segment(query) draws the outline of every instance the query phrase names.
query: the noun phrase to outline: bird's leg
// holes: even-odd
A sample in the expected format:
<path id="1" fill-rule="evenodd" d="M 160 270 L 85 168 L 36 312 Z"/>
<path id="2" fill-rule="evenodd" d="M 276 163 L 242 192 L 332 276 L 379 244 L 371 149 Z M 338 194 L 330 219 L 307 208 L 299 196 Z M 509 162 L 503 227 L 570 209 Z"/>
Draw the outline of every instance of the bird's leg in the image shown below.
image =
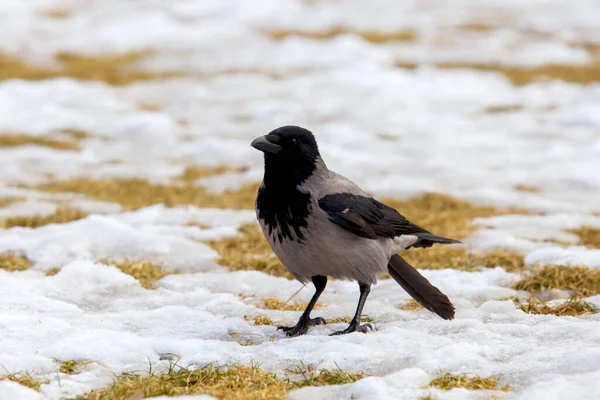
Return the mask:
<path id="1" fill-rule="evenodd" d="M 360 283 L 359 281 L 360 295 L 356 312 L 353 318 L 348 327 L 344 330 L 335 332 L 330 335 L 332 336 L 337 335 L 341 335 L 354 332 L 359 332 L 366 333 L 370 328 L 372 331 L 373 327 L 368 323 L 360 325 L 361 314 L 368 295 L 370 292 L 370 285 L 365 283 Z"/>
<path id="2" fill-rule="evenodd" d="M 327 281 L 327 276 L 312 276 L 312 281 L 316 290 L 313 296 L 295 326 L 289 327 L 281 326 L 277 328 L 285 331 L 288 337 L 293 337 L 305 334 L 310 326 L 325 324 L 327 323 L 322 317 L 310 318 L 310 314 L 320 296 L 326 287 Z"/>

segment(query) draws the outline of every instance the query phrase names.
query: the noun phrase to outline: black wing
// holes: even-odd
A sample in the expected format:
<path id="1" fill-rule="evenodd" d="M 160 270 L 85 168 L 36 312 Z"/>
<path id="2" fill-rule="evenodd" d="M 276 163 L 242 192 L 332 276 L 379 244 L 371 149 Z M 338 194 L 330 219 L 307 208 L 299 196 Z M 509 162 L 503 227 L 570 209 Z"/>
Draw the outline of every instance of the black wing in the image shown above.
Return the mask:
<path id="1" fill-rule="evenodd" d="M 330 221 L 350 232 L 367 239 L 392 238 L 405 234 L 418 236 L 419 241 L 412 246 L 417 247 L 428 247 L 435 243 L 459 243 L 457 241 L 432 234 L 426 230 L 410 222 L 396 210 L 370 197 L 345 193 L 326 195 L 318 201 L 319 206 L 328 216 Z"/>

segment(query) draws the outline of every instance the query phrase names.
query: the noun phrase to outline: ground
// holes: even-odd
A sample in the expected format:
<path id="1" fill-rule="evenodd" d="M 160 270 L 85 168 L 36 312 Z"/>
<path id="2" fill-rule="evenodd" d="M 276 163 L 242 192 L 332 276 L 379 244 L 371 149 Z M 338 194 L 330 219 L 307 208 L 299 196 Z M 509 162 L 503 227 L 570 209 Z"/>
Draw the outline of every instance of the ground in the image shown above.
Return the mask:
<path id="1" fill-rule="evenodd" d="M 600 5 L 596 0 L 506 1 L 337 1 L 269 0 L 258 2 L 228 1 L 7 0 L 0 12 L 0 399 L 139 399 L 144 397 L 193 395 L 198 399 L 489 399 L 594 399 L 600 391 L 600 115 Z M 262 175 L 262 157 L 248 145 L 252 139 L 284 124 L 298 124 L 314 131 L 327 164 L 432 232 L 463 240 L 461 245 L 410 250 L 405 256 L 456 304 L 456 320 L 445 321 L 421 308 L 390 278 L 383 275 L 366 302 L 365 318 L 376 330 L 329 338 L 328 334 L 343 327 L 355 309 L 359 287 L 353 282 L 331 280 L 314 314 L 331 322 L 290 340 L 276 326 L 294 324 L 313 291 L 292 279 L 270 251 L 257 228 L 252 203 Z"/>

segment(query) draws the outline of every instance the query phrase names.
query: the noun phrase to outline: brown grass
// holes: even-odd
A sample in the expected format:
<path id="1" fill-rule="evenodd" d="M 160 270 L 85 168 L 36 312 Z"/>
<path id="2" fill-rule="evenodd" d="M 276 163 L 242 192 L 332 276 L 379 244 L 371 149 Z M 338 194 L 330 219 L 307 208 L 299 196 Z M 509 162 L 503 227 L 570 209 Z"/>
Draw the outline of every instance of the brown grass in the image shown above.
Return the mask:
<path id="1" fill-rule="evenodd" d="M 489 206 L 481 206 L 473 204 L 465 200 L 458 199 L 448 195 L 439 193 L 428 193 L 405 200 L 385 199 L 384 203 L 396 209 L 410 221 L 436 234 L 460 240 L 466 237 L 473 232 L 474 228 L 471 222 L 474 218 L 485 217 L 514 213 L 526 213 L 528 211 L 512 209 L 502 209 Z"/>
<path id="2" fill-rule="evenodd" d="M 460 240 L 471 234 L 475 229 L 471 222 L 474 218 L 516 213 L 526 213 L 526 211 L 513 209 L 504 209 L 487 206 L 481 206 L 443 194 L 435 193 L 429 193 L 402 201 L 386 198 L 385 203 L 395 208 L 412 222 L 438 235 Z M 465 270 L 473 270 L 480 266 L 489 267 L 500 266 L 510 271 L 522 270 L 524 266 L 523 256 L 507 250 L 495 250 L 483 255 L 472 254 L 463 248 L 452 246 L 434 245 L 433 247 L 424 249 L 409 249 L 400 254 L 410 263 L 418 268 L 437 269 L 449 268 Z"/>
<path id="3" fill-rule="evenodd" d="M 9 253 L 0 253 L 0 269 L 8 271 L 23 271 L 29 269 L 31 266 L 31 262 L 25 257 L 16 255 Z"/>
<path id="4" fill-rule="evenodd" d="M 579 316 L 597 313 L 598 309 L 592 304 L 578 298 L 572 298 L 566 301 L 556 305 L 549 305 L 546 303 L 535 298 L 531 298 L 525 303 L 520 302 L 516 299 L 515 303 L 521 310 L 529 314 L 541 314 L 546 315 L 550 314 L 558 316 Z"/>
<path id="5" fill-rule="evenodd" d="M 4 198 L 0 198 L 0 208 L 6 207 L 7 206 L 13 203 L 24 200 L 22 199 L 24 198 L 8 197 L 2 197 Z"/>
<path id="6" fill-rule="evenodd" d="M 59 267 L 54 267 L 49 269 L 45 272 L 46 277 L 47 276 L 54 276 L 60 272 L 61 270 L 61 268 Z"/>
<path id="7" fill-rule="evenodd" d="M 66 374 L 71 375 L 79 374 L 81 371 L 81 367 L 82 367 L 91 363 L 92 362 L 86 361 L 79 362 L 77 361 L 72 360 L 68 360 L 66 361 L 62 361 L 59 366 L 59 372 L 62 373 Z"/>
<path id="8" fill-rule="evenodd" d="M 203 189 L 185 181 L 169 184 L 155 184 L 143 179 L 115 179 L 95 180 L 78 178 L 69 180 L 52 182 L 38 186 L 37 189 L 53 193 L 70 192 L 84 194 L 93 199 L 119 203 L 126 210 L 133 210 L 156 204 L 163 204 L 168 207 L 183 205 L 193 205 L 205 208 L 220 208 L 249 209 L 253 208 L 258 186 L 254 184 L 247 185 L 239 189 L 217 194 L 210 193 Z"/>
<path id="9" fill-rule="evenodd" d="M 600 81 L 600 63 L 595 62 L 590 64 L 580 65 L 545 65 L 531 68 L 490 64 L 445 63 L 436 63 L 436 67 L 443 69 L 470 69 L 501 73 L 509 79 L 514 85 L 519 86 L 535 82 L 558 80 L 574 83 L 591 84 Z M 419 66 L 418 64 L 402 62 L 397 62 L 395 66 L 405 69 L 413 69 Z"/>
<path id="10" fill-rule="evenodd" d="M 52 8 L 42 12 L 42 15 L 52 19 L 58 19 L 60 20 L 69 18 L 71 16 L 71 12 L 69 10 L 57 8 Z"/>
<path id="11" fill-rule="evenodd" d="M 174 396 L 198 394 L 206 394 L 221 399 L 239 400 L 262 399 L 284 399 L 290 387 L 289 382 L 279 379 L 276 374 L 265 372 L 256 366 L 249 367 L 240 365 L 222 368 L 209 365 L 203 368 L 192 370 L 183 368 L 179 369 L 173 367 L 165 373 L 144 375 L 135 373 L 127 373 L 117 377 L 113 386 L 104 390 L 91 392 L 80 399 L 99 400 L 138 399 L 161 396 Z"/>
<path id="12" fill-rule="evenodd" d="M 497 28 L 498 27 L 483 23 L 478 23 L 472 22 L 474 23 L 466 23 L 459 26 L 460 29 L 471 31 L 484 32 L 488 32 L 497 29 Z"/>
<path id="13" fill-rule="evenodd" d="M 593 269 L 581 266 L 568 267 L 564 266 L 549 265 L 539 268 L 527 274 L 518 282 L 513 287 L 518 290 L 523 290 L 535 294 L 541 291 L 556 289 L 573 291 L 574 295 L 585 297 L 595 295 L 600 293 L 600 269 Z"/>
<path id="14" fill-rule="evenodd" d="M 54 214 L 43 216 L 38 215 L 28 216 L 17 216 L 6 218 L 0 221 L 0 228 L 5 229 L 19 226 L 24 227 L 35 228 L 50 224 L 54 224 L 67 223 L 87 217 L 89 215 L 77 209 L 69 208 L 58 208 Z"/>
<path id="15" fill-rule="evenodd" d="M 518 111 L 523 110 L 524 106 L 522 105 L 517 104 L 513 104 L 511 105 L 504 105 L 490 106 L 483 109 L 484 114 L 485 113 L 492 114 L 501 114 L 514 112 Z"/>
<path id="16" fill-rule="evenodd" d="M 83 56 L 65 52 L 56 54 L 55 59 L 57 63 L 57 67 L 35 65 L 19 58 L 5 54 L 0 54 L 0 81 L 11 79 L 38 80 L 60 77 L 69 77 L 82 80 L 98 80 L 114 85 L 124 85 L 139 81 L 158 79 L 174 76 L 173 74 L 160 74 L 141 71 L 136 69 L 135 65 L 149 54 L 147 53 L 128 53 L 117 55 L 100 56 L 92 57 Z"/>
<path id="17" fill-rule="evenodd" d="M 264 298 L 262 305 L 264 309 L 272 310 L 289 311 L 305 311 L 307 304 L 305 303 L 292 303 L 284 302 L 274 297 Z M 317 309 L 321 307 L 319 304 L 316 304 L 314 309 Z"/>
<path id="18" fill-rule="evenodd" d="M 273 321 L 267 316 L 261 314 L 261 315 L 256 316 L 251 318 L 249 317 L 245 317 L 246 320 L 251 322 L 256 326 L 270 325 L 274 325 Z"/>
<path id="19" fill-rule="evenodd" d="M 514 189 L 521 192 L 538 193 L 541 191 L 540 189 L 534 186 L 527 185 L 523 184 L 518 184 L 514 186 Z"/>
<path id="20" fill-rule="evenodd" d="M 102 264 L 115 266 L 125 273 L 133 277 L 139 281 L 142 287 L 149 289 L 154 289 L 154 283 L 172 272 L 168 272 L 160 265 L 146 261 L 125 259 L 123 260 L 109 260 L 105 259 L 100 261 Z"/>
<path id="21" fill-rule="evenodd" d="M 343 316 L 345 317 L 341 317 L 329 318 L 326 320 L 327 324 L 344 323 L 348 324 L 352 321 L 352 317 L 348 316 Z M 369 323 L 373 322 L 373 318 L 372 318 L 368 316 L 364 315 L 362 316 L 361 317 L 361 322 L 364 322 Z"/>
<path id="22" fill-rule="evenodd" d="M 195 183 L 195 181 L 199 179 L 223 174 L 229 172 L 239 172 L 243 171 L 247 169 L 247 167 L 234 167 L 227 165 L 220 165 L 215 167 L 208 167 L 190 166 L 185 169 L 183 173 L 179 178 L 184 181 L 190 183 Z"/>
<path id="23" fill-rule="evenodd" d="M 79 129 L 69 128 L 65 128 L 67 129 L 61 129 L 59 132 L 67 135 L 77 141 L 86 139 L 92 136 L 89 132 Z"/>
<path id="24" fill-rule="evenodd" d="M 404 258 L 412 265 L 418 268 L 429 269 L 454 269 L 466 271 L 474 271 L 481 267 L 492 268 L 499 266 L 510 272 L 522 271 L 525 267 L 523 255 L 507 250 L 500 249 L 491 251 L 484 254 L 473 254 L 462 248 L 439 245 L 434 245 L 433 247 L 424 249 L 417 249 L 413 248 L 401 252 L 400 255 Z"/>
<path id="25" fill-rule="evenodd" d="M 40 136 L 24 134 L 0 134 L 0 147 L 16 147 L 28 145 L 35 145 L 61 150 L 79 150 L 80 148 L 76 142 L 60 140 Z"/>
<path id="26" fill-rule="evenodd" d="M 579 236 L 581 243 L 582 244 L 587 247 L 590 248 L 600 249 L 600 229 L 594 227 L 588 226 L 584 226 L 576 229 L 569 230 L 569 232 L 573 233 Z"/>
<path id="27" fill-rule="evenodd" d="M 464 388 L 470 390 L 493 390 L 510 391 L 510 385 L 501 385 L 500 382 L 501 376 L 495 375 L 486 378 L 473 374 L 462 374 L 456 375 L 449 373 L 440 373 L 439 376 L 432 380 L 429 384 L 430 387 L 436 387 L 443 390 L 450 390 L 456 388 Z"/>
<path id="28" fill-rule="evenodd" d="M 271 38 L 278 40 L 284 39 L 291 36 L 295 36 L 318 40 L 326 40 L 340 36 L 352 34 L 360 37 L 364 40 L 373 43 L 402 42 L 411 42 L 416 40 L 416 36 L 414 32 L 406 31 L 378 32 L 379 31 L 356 30 L 345 27 L 333 27 L 328 29 L 319 31 L 291 30 L 272 31 L 267 33 Z"/>
<path id="29" fill-rule="evenodd" d="M 398 306 L 399 309 L 407 311 L 414 311 L 424 309 L 424 307 L 414 299 L 409 299 L 406 303 L 400 306 Z"/>
<path id="30" fill-rule="evenodd" d="M 303 363 L 298 367 L 289 371 L 289 372 L 297 376 L 301 376 L 301 379 L 293 382 L 294 385 L 298 387 L 315 386 L 325 386 L 346 384 L 353 383 L 365 377 L 365 373 L 361 372 L 357 373 L 343 370 L 338 367 L 332 370 L 326 369 L 322 369 L 317 372 L 315 368 Z"/>
<path id="31" fill-rule="evenodd" d="M 247 366 L 237 365 L 226 367 L 218 367 L 210 365 L 203 368 L 194 370 L 172 366 L 167 372 L 160 374 L 148 374 L 126 373 L 116 377 L 114 384 L 110 387 L 99 391 L 94 391 L 78 398 L 83 399 L 96 400 L 139 399 L 160 396 L 173 396 L 199 394 L 206 394 L 220 399 L 233 400 L 282 400 L 287 398 L 287 394 L 290 390 L 301 387 L 345 384 L 355 382 L 364 377 L 364 374 L 348 372 L 340 369 L 332 370 L 322 369 L 317 373 L 314 369 L 302 367 L 295 370 L 294 374 L 302 376 L 300 380 L 292 381 L 288 378 L 280 378 L 276 374 L 263 371 L 256 365 Z"/>
<path id="32" fill-rule="evenodd" d="M 255 224 L 249 224 L 240 228 L 240 236 L 209 242 L 208 244 L 220 254 L 219 264 L 227 267 L 231 270 L 255 270 L 264 272 L 274 276 L 285 277 L 289 279 L 293 279 L 291 275 L 281 263 L 273 254 L 259 227 Z"/>
<path id="33" fill-rule="evenodd" d="M 39 391 L 41 385 L 49 383 L 49 380 L 44 380 L 44 381 L 33 378 L 30 374 L 20 373 L 16 373 L 18 374 L 13 374 L 0 376 L 0 381 L 5 380 L 13 381 L 23 386 Z"/>

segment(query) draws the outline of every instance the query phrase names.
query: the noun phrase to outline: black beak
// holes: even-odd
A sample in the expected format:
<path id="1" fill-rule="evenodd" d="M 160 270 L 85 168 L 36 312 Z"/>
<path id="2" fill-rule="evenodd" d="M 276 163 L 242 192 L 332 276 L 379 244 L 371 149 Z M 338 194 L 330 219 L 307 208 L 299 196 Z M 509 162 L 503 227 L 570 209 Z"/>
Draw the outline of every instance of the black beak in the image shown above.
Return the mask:
<path id="1" fill-rule="evenodd" d="M 258 150 L 263 151 L 261 152 L 275 154 L 279 152 L 283 148 L 275 143 L 279 139 L 277 136 L 269 135 L 259 137 L 252 141 L 251 146 Z"/>

